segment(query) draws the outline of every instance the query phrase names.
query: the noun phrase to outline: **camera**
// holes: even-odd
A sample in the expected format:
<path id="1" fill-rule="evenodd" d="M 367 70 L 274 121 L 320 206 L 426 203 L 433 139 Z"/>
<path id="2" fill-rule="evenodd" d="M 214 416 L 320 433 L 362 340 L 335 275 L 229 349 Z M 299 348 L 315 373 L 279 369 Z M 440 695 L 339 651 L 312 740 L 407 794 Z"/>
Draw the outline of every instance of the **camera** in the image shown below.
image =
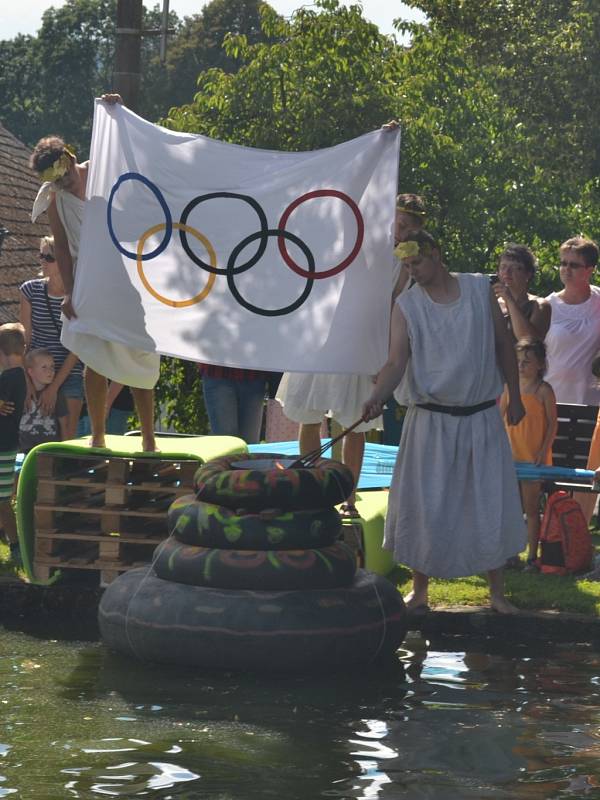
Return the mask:
<path id="1" fill-rule="evenodd" d="M 500 279 L 499 278 L 497 274 L 494 274 L 489 276 L 489 280 L 491 285 L 493 285 L 499 282 Z"/>

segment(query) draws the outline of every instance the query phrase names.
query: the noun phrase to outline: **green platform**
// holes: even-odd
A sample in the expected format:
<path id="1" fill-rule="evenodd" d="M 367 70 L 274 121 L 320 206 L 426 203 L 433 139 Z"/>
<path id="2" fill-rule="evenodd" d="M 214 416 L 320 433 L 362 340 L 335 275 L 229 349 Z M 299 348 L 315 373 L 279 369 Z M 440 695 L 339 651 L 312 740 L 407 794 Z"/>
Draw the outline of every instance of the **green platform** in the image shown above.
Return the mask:
<path id="1" fill-rule="evenodd" d="M 384 528 L 389 492 L 385 490 L 374 490 L 357 493 L 356 506 L 361 516 L 352 522 L 360 524 L 362 528 L 362 547 L 364 555 L 364 565 L 366 569 L 383 576 L 389 574 L 395 565 L 391 552 L 382 549 Z"/>
<path id="2" fill-rule="evenodd" d="M 34 580 L 33 571 L 33 556 L 35 535 L 34 518 L 34 507 L 37 491 L 37 478 L 36 462 L 38 453 L 49 453 L 75 455 L 135 456 L 170 460 L 197 459 L 200 464 L 225 455 L 248 452 L 246 443 L 237 437 L 217 436 L 180 437 L 156 436 L 158 452 L 150 453 L 141 451 L 141 436 L 121 436 L 107 435 L 106 440 L 107 448 L 93 448 L 88 446 L 87 439 L 78 439 L 61 442 L 45 443 L 31 450 L 24 462 L 19 476 L 16 511 L 19 540 L 24 569 L 30 580 Z"/>

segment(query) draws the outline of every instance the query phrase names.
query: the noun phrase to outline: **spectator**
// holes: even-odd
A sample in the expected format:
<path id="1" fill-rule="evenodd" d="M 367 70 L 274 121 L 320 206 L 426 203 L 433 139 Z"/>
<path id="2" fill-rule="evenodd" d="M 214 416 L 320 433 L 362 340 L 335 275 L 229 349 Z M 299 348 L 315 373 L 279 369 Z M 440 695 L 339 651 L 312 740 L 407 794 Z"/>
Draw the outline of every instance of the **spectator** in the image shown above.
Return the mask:
<path id="1" fill-rule="evenodd" d="M 303 456 L 321 447 L 320 430 L 324 416 L 330 416 L 344 428 L 349 427 L 360 418 L 364 402 L 371 393 L 373 376 L 368 375 L 284 373 L 277 394 L 277 400 L 281 403 L 285 416 L 299 424 L 299 449 Z M 352 471 L 357 485 L 362 467 L 365 443 L 365 433 L 370 430 L 383 428 L 381 416 L 368 422 L 364 422 L 344 437 L 342 448 L 342 460 Z M 394 241 L 397 246 L 408 234 L 407 225 L 420 225 L 424 212 L 421 199 L 414 195 L 398 195 L 395 217 Z M 393 268 L 396 272 L 392 300 L 401 293 L 408 283 L 409 277 L 408 271 L 403 269 L 401 262 L 394 257 Z M 351 518 L 359 517 L 355 504 L 355 491 L 341 507 L 342 515 Z"/>
<path id="2" fill-rule="evenodd" d="M 429 233 L 422 231 L 410 236 L 399 253 L 416 285 L 397 299 L 393 310 L 390 355 L 364 408 L 365 419 L 373 419 L 401 380 L 401 399 L 409 408 L 404 425 L 388 502 L 384 546 L 393 551 L 395 560 L 413 568 L 413 589 L 404 600 L 410 610 L 427 607 L 429 576 L 456 577 L 487 571 L 492 609 L 504 614 L 518 610 L 504 596 L 502 568 L 507 558 L 522 548 L 525 533 L 512 455 L 496 403 L 505 380 L 508 390 L 507 419 L 513 425 L 523 418 L 515 353 L 498 304 L 485 275 L 449 274 L 442 261 L 439 245 Z"/>
<path id="3" fill-rule="evenodd" d="M 40 240 L 40 256 L 43 277 L 27 281 L 20 286 L 20 307 L 19 318 L 25 330 L 26 345 L 28 350 L 48 349 L 54 361 L 55 373 L 53 381 L 44 387 L 38 398 L 39 408 L 45 415 L 53 415 L 58 393 L 62 391 L 67 407 L 66 430 L 63 438 L 70 439 L 76 436 L 77 425 L 83 402 L 83 364 L 61 344 L 60 338 L 62 329 L 61 306 L 65 292 L 54 252 L 54 237 L 48 236 Z M 34 393 L 30 383 L 29 402 L 32 398 Z"/>
<path id="4" fill-rule="evenodd" d="M 271 373 L 205 364 L 199 364 L 202 381 L 203 395 L 212 435 L 222 435 L 237 436 L 249 444 L 256 443 L 260 440 L 260 436 L 267 384 Z"/>
<path id="5" fill-rule="evenodd" d="M 599 252 L 596 243 L 583 237 L 574 237 L 561 244 L 559 271 L 563 289 L 547 296 L 552 309 L 551 323 L 546 339 L 548 366 L 546 378 L 554 390 L 557 402 L 598 406 L 600 402 L 600 388 L 592 374 L 590 365 L 600 346 L 600 288 L 590 285 L 598 259 Z"/>
<path id="6" fill-rule="evenodd" d="M 12 502 L 16 458 L 19 438 L 19 425 L 24 405 L 27 387 L 23 364 L 23 359 L 25 348 L 25 334 L 23 326 L 19 323 L 10 323 L 0 326 L 0 418 L 0 521 L 9 545 L 13 561 L 20 563 L 20 558 L 16 522 Z"/>
<path id="7" fill-rule="evenodd" d="M 522 420 L 516 425 L 510 425 L 506 417 L 509 398 L 506 388 L 500 402 L 501 413 L 504 418 L 514 460 L 539 465 L 552 465 L 552 444 L 556 435 L 557 425 L 557 414 L 555 397 L 552 387 L 544 379 L 546 367 L 546 349 L 542 341 L 522 337 L 516 344 L 516 349 L 519 372 L 519 385 L 521 397 L 526 413 Z M 540 531 L 540 500 L 542 492 L 542 484 L 538 481 L 521 481 L 520 486 L 523 509 L 527 519 L 528 539 L 527 571 L 535 571 Z"/>
<path id="8" fill-rule="evenodd" d="M 44 391 L 55 380 L 55 368 L 52 353 L 48 350 L 38 349 L 29 351 L 25 357 L 25 367 L 29 383 L 33 387 L 34 393 L 29 409 L 25 409 L 20 421 L 19 432 L 19 446 L 22 452 L 26 453 L 34 447 L 44 442 L 61 441 L 67 438 L 68 407 L 61 390 L 58 391 L 52 412 L 47 413 L 41 404 L 41 398 Z"/>
<path id="9" fill-rule="evenodd" d="M 527 337 L 543 341 L 550 326 L 552 309 L 548 300 L 529 293 L 529 286 L 535 276 L 536 260 L 532 251 L 524 245 L 511 243 L 506 246 L 499 259 L 498 268 L 498 281 L 493 288 L 508 326 L 515 341 Z"/>

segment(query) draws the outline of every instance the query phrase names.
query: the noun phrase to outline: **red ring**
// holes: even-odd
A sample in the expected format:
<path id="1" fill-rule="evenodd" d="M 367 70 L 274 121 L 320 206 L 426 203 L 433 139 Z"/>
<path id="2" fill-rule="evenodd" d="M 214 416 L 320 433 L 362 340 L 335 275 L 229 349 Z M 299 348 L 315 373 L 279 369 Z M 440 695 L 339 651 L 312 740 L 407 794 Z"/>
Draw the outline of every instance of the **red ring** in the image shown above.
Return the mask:
<path id="1" fill-rule="evenodd" d="M 330 277 L 343 271 L 356 257 L 362 246 L 364 235 L 364 222 L 357 204 L 346 194 L 337 190 L 329 189 L 311 191 L 300 196 L 288 206 L 281 216 L 278 227 L 280 230 L 284 230 L 290 215 L 302 202 L 309 199 L 326 196 L 336 197 L 346 202 L 355 217 L 357 225 L 357 235 L 355 244 L 349 255 L 337 265 L 325 271 L 310 273 L 294 262 L 287 251 L 285 240 L 283 236 L 278 237 L 278 245 L 281 256 L 287 265 L 295 272 L 304 278 L 321 279 Z"/>

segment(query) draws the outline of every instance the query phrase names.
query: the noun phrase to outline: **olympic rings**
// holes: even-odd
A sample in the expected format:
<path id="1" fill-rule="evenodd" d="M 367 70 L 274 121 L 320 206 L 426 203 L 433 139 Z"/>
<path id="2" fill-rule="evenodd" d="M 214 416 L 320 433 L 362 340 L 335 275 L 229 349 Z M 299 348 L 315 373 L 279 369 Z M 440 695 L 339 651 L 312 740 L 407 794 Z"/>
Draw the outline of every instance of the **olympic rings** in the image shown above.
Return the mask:
<path id="1" fill-rule="evenodd" d="M 139 173 L 127 172 L 119 177 L 110 192 L 107 208 L 107 222 L 109 234 L 115 246 L 122 255 L 136 261 L 138 274 L 142 283 L 148 292 L 160 302 L 172 307 L 181 308 L 199 303 L 206 298 L 212 289 L 217 275 L 225 275 L 230 292 L 238 304 L 255 314 L 266 316 L 278 316 L 288 314 L 299 308 L 309 296 L 316 279 L 326 279 L 342 272 L 356 259 L 364 241 L 364 222 L 359 208 L 355 201 L 343 192 L 333 189 L 322 189 L 305 193 L 289 204 L 281 216 L 278 228 L 270 229 L 264 210 L 255 199 L 247 195 L 231 192 L 215 192 L 197 196 L 186 205 L 178 223 L 173 223 L 171 213 L 161 192 L 156 185 Z M 357 226 L 356 240 L 349 254 L 335 266 L 317 272 L 313 254 L 305 242 L 285 229 L 290 216 L 299 205 L 308 200 L 319 197 L 333 197 L 344 201 L 353 213 Z M 194 228 L 187 225 L 188 216 L 201 202 L 218 198 L 230 198 L 244 201 L 256 212 L 260 226 L 260 230 L 246 237 L 233 248 L 225 268 L 216 267 L 217 257 L 214 248 L 206 237 Z M 298 275 L 306 279 L 307 283 L 299 298 L 283 308 L 275 309 L 264 309 L 254 305 L 242 297 L 235 283 L 235 275 L 245 272 L 255 265 L 264 255 L 269 238 L 276 236 L 278 240 L 278 247 L 285 264 Z M 210 274 L 203 290 L 187 300 L 175 301 L 163 296 L 152 287 L 144 272 L 143 263 L 161 254 L 169 244 L 174 227 L 179 231 L 181 245 L 192 262 Z M 150 228 L 139 239 L 136 253 L 124 248 L 118 240 L 113 227 L 112 210 L 115 195 L 121 184 L 129 180 L 138 180 L 151 190 L 164 212 L 165 221 Z M 289 255 L 285 240 L 293 241 L 306 256 L 307 269 L 300 267 Z M 186 234 L 190 234 L 203 244 L 208 254 L 209 263 L 193 253 Z M 236 267 L 237 258 L 246 245 L 260 239 L 256 252 L 245 262 Z M 148 237 L 164 229 L 164 235 L 158 246 L 149 253 L 144 253 L 143 249 Z"/>
<path id="2" fill-rule="evenodd" d="M 233 296 L 239 304 L 253 313 L 265 316 L 277 316 L 290 313 L 300 307 L 308 297 L 312 289 L 314 282 L 313 277 L 316 269 L 313 254 L 305 243 L 295 235 L 279 229 L 270 229 L 265 232 L 267 237 L 276 236 L 282 236 L 294 242 L 303 252 L 306 257 L 308 265 L 307 278 L 307 283 L 300 297 L 288 306 L 280 309 L 262 309 L 252 304 L 241 296 L 234 282 L 234 277 L 236 270 L 234 266 L 237 256 L 246 245 L 263 235 L 262 231 L 252 234 L 244 239 L 234 248 L 229 259 L 226 270 L 228 286 Z"/>
<path id="3" fill-rule="evenodd" d="M 255 199 L 246 195 L 228 192 L 217 192 L 198 196 L 188 203 L 182 212 L 180 220 L 184 227 L 180 232 L 181 243 L 189 258 L 198 266 L 214 274 L 228 275 L 230 271 L 226 268 L 217 268 L 213 265 L 208 264 L 197 257 L 190 248 L 185 235 L 185 225 L 192 210 L 201 203 L 207 200 L 223 197 L 237 199 L 245 201 L 256 211 L 261 227 L 260 235 L 261 241 L 256 253 L 249 261 L 233 270 L 233 274 L 241 273 L 252 267 L 264 254 L 267 244 L 267 236 L 268 222 L 263 209 Z"/>
<path id="4" fill-rule="evenodd" d="M 112 223 L 112 207 L 115 194 L 121 184 L 128 180 L 138 180 L 148 187 L 154 194 L 162 208 L 165 216 L 165 234 L 161 242 L 154 251 L 142 256 L 142 260 L 149 260 L 157 256 L 165 250 L 170 240 L 172 233 L 172 219 L 170 211 L 162 194 L 156 185 L 146 178 L 138 173 L 132 172 L 122 174 L 113 187 L 110 194 L 107 206 L 107 223 L 110 237 L 117 248 L 122 254 L 131 259 L 137 260 L 137 254 L 127 250 L 122 246 L 115 235 Z"/>
<path id="5" fill-rule="evenodd" d="M 207 283 L 203 290 L 193 297 L 186 300 L 178 301 L 171 300 L 158 293 L 151 285 L 147 279 L 143 270 L 143 248 L 146 241 L 149 237 L 166 227 L 166 223 L 159 223 L 146 231 L 141 237 L 138 244 L 137 257 L 136 259 L 138 274 L 144 286 L 151 295 L 161 302 L 172 307 L 178 308 L 190 306 L 198 303 L 207 297 L 211 290 L 216 279 L 215 274 L 209 274 Z M 203 244 L 209 254 L 212 266 L 217 263 L 217 257 L 213 247 L 208 240 L 201 233 L 190 227 L 177 223 L 172 223 L 172 227 L 193 235 Z"/>
<path id="6" fill-rule="evenodd" d="M 279 227 L 281 231 L 278 241 L 279 250 L 286 264 L 295 272 L 302 277 L 318 279 L 328 278 L 343 271 L 356 257 L 362 246 L 364 235 L 364 223 L 361 212 L 354 200 L 344 193 L 333 189 L 313 190 L 301 196 L 291 203 L 283 213 L 279 222 Z M 357 234 L 355 243 L 349 255 L 337 265 L 327 270 L 317 272 L 311 275 L 295 263 L 288 254 L 283 233 L 290 215 L 300 204 L 310 199 L 327 196 L 335 197 L 345 201 L 354 215 L 357 225 Z"/>

